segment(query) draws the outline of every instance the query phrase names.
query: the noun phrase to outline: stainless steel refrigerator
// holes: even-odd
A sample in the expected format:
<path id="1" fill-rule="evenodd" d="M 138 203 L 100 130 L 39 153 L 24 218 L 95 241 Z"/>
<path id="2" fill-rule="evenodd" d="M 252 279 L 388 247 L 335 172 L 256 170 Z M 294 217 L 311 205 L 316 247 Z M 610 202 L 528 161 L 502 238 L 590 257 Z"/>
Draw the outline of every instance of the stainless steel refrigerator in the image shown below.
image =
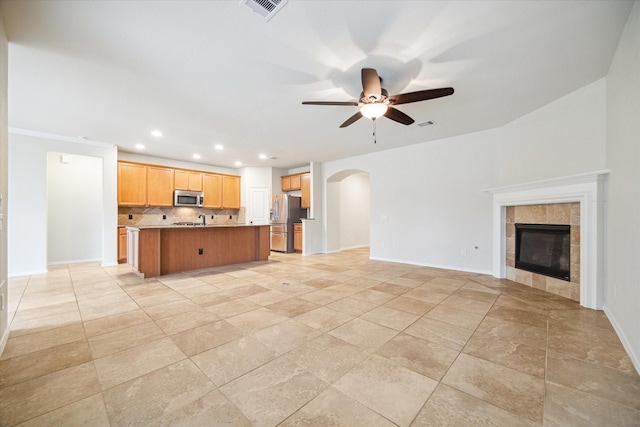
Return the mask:
<path id="1" fill-rule="evenodd" d="M 271 250 L 288 253 L 294 252 L 293 233 L 293 224 L 300 221 L 301 218 L 306 218 L 306 209 L 301 209 L 301 197 L 288 195 L 276 195 L 272 196 L 272 204 L 270 212 L 271 244 Z"/>

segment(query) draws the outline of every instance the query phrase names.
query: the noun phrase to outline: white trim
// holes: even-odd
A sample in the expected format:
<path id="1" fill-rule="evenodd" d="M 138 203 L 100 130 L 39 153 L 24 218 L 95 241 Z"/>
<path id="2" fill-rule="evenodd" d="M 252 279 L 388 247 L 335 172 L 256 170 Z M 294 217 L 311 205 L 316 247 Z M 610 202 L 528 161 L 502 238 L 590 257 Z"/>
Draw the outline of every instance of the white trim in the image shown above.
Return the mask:
<path id="1" fill-rule="evenodd" d="M 506 206 L 580 202 L 580 304 L 585 307 L 595 309 L 603 309 L 605 280 L 604 273 L 604 213 L 606 180 L 609 170 L 595 172 L 485 190 L 493 195 L 493 275 L 498 278 L 506 278 Z"/>
<path id="2" fill-rule="evenodd" d="M 605 314 L 609 320 L 617 334 L 622 344 L 634 366 L 637 372 L 640 372 L 640 357 L 634 351 L 633 347 L 627 338 L 612 312 L 609 309 L 606 305 L 603 308 Z"/>
<path id="3" fill-rule="evenodd" d="M 454 267 L 436 264 L 421 263 L 413 261 L 401 260 L 391 258 L 371 257 L 370 255 L 370 260 L 389 262 L 419 266 L 423 267 L 427 267 L 467 273 L 487 275 L 491 275 L 493 273 L 490 271 L 481 270 L 463 269 L 457 266 Z"/>

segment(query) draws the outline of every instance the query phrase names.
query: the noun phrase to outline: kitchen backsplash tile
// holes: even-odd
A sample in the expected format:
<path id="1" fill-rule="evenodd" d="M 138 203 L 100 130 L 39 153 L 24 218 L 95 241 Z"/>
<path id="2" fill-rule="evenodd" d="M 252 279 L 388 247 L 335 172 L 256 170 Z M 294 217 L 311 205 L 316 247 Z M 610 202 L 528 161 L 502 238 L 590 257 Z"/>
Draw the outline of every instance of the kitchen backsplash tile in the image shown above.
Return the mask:
<path id="1" fill-rule="evenodd" d="M 206 224 L 214 224 L 221 225 L 245 223 L 245 208 L 235 209 L 213 209 L 186 207 L 160 208 L 155 207 L 118 207 L 118 226 L 154 225 L 171 225 L 178 222 L 201 222 L 199 215 L 206 215 Z M 130 214 L 133 219 L 128 219 Z M 167 219 L 162 219 L 164 214 Z"/>

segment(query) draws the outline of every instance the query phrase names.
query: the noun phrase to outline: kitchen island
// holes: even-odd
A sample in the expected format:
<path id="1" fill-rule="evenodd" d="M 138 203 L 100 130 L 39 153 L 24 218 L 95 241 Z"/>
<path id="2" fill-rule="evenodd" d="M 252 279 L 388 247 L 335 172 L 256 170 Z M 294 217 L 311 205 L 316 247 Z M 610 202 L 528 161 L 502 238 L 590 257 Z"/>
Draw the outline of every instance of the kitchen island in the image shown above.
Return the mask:
<path id="1" fill-rule="evenodd" d="M 171 274 L 186 271 L 256 261 L 266 261 L 270 253 L 270 229 L 268 225 L 241 225 L 173 226 L 149 226 L 127 227 L 128 243 L 128 262 L 135 270 L 146 278 Z"/>

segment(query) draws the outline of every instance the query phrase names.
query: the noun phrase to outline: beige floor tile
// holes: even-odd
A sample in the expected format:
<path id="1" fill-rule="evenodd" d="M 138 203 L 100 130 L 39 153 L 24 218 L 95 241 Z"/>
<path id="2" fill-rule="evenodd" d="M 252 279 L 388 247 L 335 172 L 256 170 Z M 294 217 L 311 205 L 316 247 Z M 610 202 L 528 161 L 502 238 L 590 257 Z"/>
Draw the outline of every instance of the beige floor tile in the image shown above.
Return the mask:
<path id="1" fill-rule="evenodd" d="M 88 337 L 99 335 L 127 328 L 133 326 L 151 321 L 151 319 L 142 309 L 136 310 L 110 316 L 102 317 L 97 319 L 83 322 Z"/>
<path id="2" fill-rule="evenodd" d="M 367 356 L 368 352 L 361 348 L 343 341 L 337 338 L 325 334 L 288 353 L 286 357 L 327 383 L 331 383 L 345 374 L 357 364 L 364 360 Z"/>
<path id="3" fill-rule="evenodd" d="M 474 330 L 482 321 L 484 316 L 479 314 L 472 313 L 447 306 L 443 304 L 439 305 L 428 312 L 424 317 L 467 329 Z"/>
<path id="4" fill-rule="evenodd" d="M 93 363 L 88 362 L 27 381 L 0 389 L 0 425 L 9 426 L 28 420 L 100 392 L 100 387 Z"/>
<path id="5" fill-rule="evenodd" d="M 169 427 L 178 426 L 206 426 L 213 425 L 243 427 L 252 427 L 251 423 L 237 407 L 233 404 L 218 390 L 214 390 L 195 401 L 170 412 L 153 421 L 155 426 L 165 426 Z"/>
<path id="6" fill-rule="evenodd" d="M 294 363 L 281 357 L 260 367 L 241 377 L 219 388 L 245 415 L 255 426 L 273 426 L 284 420 L 326 388 L 327 384 Z"/>
<path id="7" fill-rule="evenodd" d="M 158 420 L 167 414 L 179 410 L 201 398 L 215 389 L 214 384 L 189 360 L 182 360 L 104 391 L 103 393 L 109 417 L 113 425 L 157 425 Z"/>
<path id="8" fill-rule="evenodd" d="M 522 417 L 538 423 L 542 422 L 543 412 L 544 380 L 497 364 L 462 353 L 458 357 L 442 380 L 444 384 L 448 385 Z"/>
<path id="9" fill-rule="evenodd" d="M 224 320 L 222 320 L 191 329 L 185 331 L 170 337 L 179 348 L 188 356 L 192 356 L 225 343 L 239 338 L 243 336 L 242 332 Z"/>
<path id="10" fill-rule="evenodd" d="M 547 355 L 547 380 L 559 384 L 589 393 L 636 409 L 640 409 L 640 376 L 635 373 L 630 373 L 576 359 L 549 351 Z"/>
<path id="11" fill-rule="evenodd" d="M 408 426 L 419 411 L 437 385 L 437 382 L 408 369 L 398 365 L 380 356 L 372 355 L 334 383 L 334 387 L 350 397 L 401 426 Z"/>
<path id="12" fill-rule="evenodd" d="M 320 307 L 318 305 L 299 298 L 293 297 L 280 302 L 275 303 L 267 306 L 270 310 L 277 314 L 285 316 L 292 318 Z"/>
<path id="13" fill-rule="evenodd" d="M 261 306 L 267 306 L 289 299 L 291 296 L 287 293 L 274 290 L 268 290 L 268 291 L 259 293 L 244 298 L 248 301 L 252 302 Z"/>
<path id="14" fill-rule="evenodd" d="M 416 321 L 419 317 L 419 316 L 384 306 L 380 306 L 362 315 L 360 318 L 398 331 L 402 331 Z"/>
<path id="15" fill-rule="evenodd" d="M 331 303 L 325 307 L 348 314 L 352 316 L 357 317 L 377 307 L 379 305 L 373 303 L 350 297 L 345 298 Z"/>
<path id="16" fill-rule="evenodd" d="M 237 299 L 206 307 L 206 310 L 216 314 L 222 319 L 230 317 L 260 308 L 261 306 L 257 304 L 251 302 L 244 299 Z"/>
<path id="17" fill-rule="evenodd" d="M 484 316 L 493 305 L 494 301 L 483 301 L 481 300 L 468 298 L 461 295 L 460 291 L 457 291 L 442 302 L 443 306 L 451 307 L 460 310 Z"/>
<path id="18" fill-rule="evenodd" d="M 67 326 L 16 337 L 9 336 L 4 350 L 0 359 L 3 360 L 64 344 L 86 338 L 82 323 L 76 323 Z"/>
<path id="19" fill-rule="evenodd" d="M 376 353 L 396 363 L 423 375 L 438 381 L 441 379 L 458 355 L 458 351 L 450 349 L 428 341 L 405 334 L 400 334 L 378 349 Z"/>
<path id="20" fill-rule="evenodd" d="M 91 353 L 86 338 L 72 342 L 0 361 L 0 388 L 15 384 L 88 362 L 92 360 Z"/>
<path id="21" fill-rule="evenodd" d="M 354 294 L 353 293 L 352 298 L 367 302 L 378 305 L 381 305 L 385 303 L 394 298 L 394 296 L 387 293 L 374 290 L 370 289 L 366 289 L 362 291 Z"/>
<path id="22" fill-rule="evenodd" d="M 500 319 L 523 324 L 540 328 L 546 328 L 547 324 L 547 316 L 536 312 L 512 308 L 498 305 L 494 305 L 487 314 L 487 316 Z"/>
<path id="23" fill-rule="evenodd" d="M 494 338 L 515 342 L 542 349 L 546 349 L 547 343 L 547 332 L 546 328 L 541 328 L 501 319 L 487 316 L 477 328 L 477 332 L 484 333 Z"/>
<path id="24" fill-rule="evenodd" d="M 473 335 L 464 348 L 463 352 L 522 372 L 542 378 L 544 378 L 545 373 L 546 355 L 545 350 L 506 340 L 501 340 L 481 332 L 478 332 Z"/>
<path id="25" fill-rule="evenodd" d="M 288 319 L 288 317 L 277 314 L 266 308 L 258 309 L 227 318 L 226 321 L 228 322 L 245 333 L 250 333 L 270 326 L 286 320 Z"/>
<path id="26" fill-rule="evenodd" d="M 422 301 L 406 297 L 400 296 L 384 304 L 384 306 L 419 316 L 421 316 L 425 314 L 436 305 L 426 303 Z"/>
<path id="27" fill-rule="evenodd" d="M 79 400 L 73 403 L 42 415 L 20 424 L 19 427 L 48 427 L 71 426 L 77 426 L 108 427 L 110 424 L 103 399 L 102 394 L 95 394 L 95 395 Z"/>
<path id="28" fill-rule="evenodd" d="M 201 307 L 197 304 L 187 299 L 182 299 L 181 297 L 177 297 L 167 303 L 151 306 L 144 307 L 144 310 L 151 319 L 157 320 L 177 315 L 182 313 L 201 310 Z"/>
<path id="29" fill-rule="evenodd" d="M 325 288 L 319 290 L 304 294 L 299 296 L 299 298 L 318 305 L 323 306 L 329 304 L 347 297 L 352 294 L 350 292 L 329 288 Z"/>
<path id="30" fill-rule="evenodd" d="M 440 292 L 430 289 L 425 289 L 421 287 L 417 287 L 406 293 L 402 295 L 407 298 L 411 298 L 417 300 L 430 304 L 435 305 L 439 304 L 450 295 L 447 293 Z"/>
<path id="31" fill-rule="evenodd" d="M 504 427 L 535 427 L 541 424 L 520 417 L 484 401 L 440 383 L 412 424 L 412 427 L 451 426 L 481 426 Z"/>
<path id="32" fill-rule="evenodd" d="M 13 318 L 10 327 L 12 337 L 16 337 L 20 336 L 54 329 L 72 325 L 82 321 L 77 305 L 74 310 L 51 315 L 27 319 L 21 319 Z M 8 319 L 12 319 L 10 315 Z"/>
<path id="33" fill-rule="evenodd" d="M 640 410 L 621 405 L 604 398 L 585 392 L 550 382 L 546 382 L 544 425 L 549 427 L 580 426 L 636 426 L 640 425 Z"/>
<path id="34" fill-rule="evenodd" d="M 423 317 L 404 330 L 404 333 L 408 334 L 460 352 L 474 331 L 446 323 Z"/>
<path id="35" fill-rule="evenodd" d="M 100 335 L 94 336 L 89 338 L 89 342 L 93 358 L 97 359 L 124 350 L 165 337 L 165 333 L 153 322 L 146 322 L 126 328 Z"/>
<path id="36" fill-rule="evenodd" d="M 159 340 L 148 343 L 107 356 L 94 360 L 95 365 L 102 389 L 105 390 L 171 364 L 186 358 L 183 352 L 168 338 L 164 338 Z"/>
<path id="37" fill-rule="evenodd" d="M 194 356 L 191 358 L 196 365 L 218 386 L 225 384 L 266 363 L 276 358 L 278 353 L 261 343 L 255 338 L 251 336 L 246 336 L 219 346 Z"/>
<path id="38" fill-rule="evenodd" d="M 215 322 L 221 319 L 215 314 L 201 308 L 200 310 L 181 313 L 170 317 L 159 319 L 156 322 L 159 327 L 168 335 L 176 334 L 196 327 Z"/>
<path id="39" fill-rule="evenodd" d="M 358 317 L 330 331 L 329 334 L 335 337 L 364 349 L 364 350 L 372 352 L 384 344 L 398 334 L 398 331 L 363 320 Z"/>
<path id="40" fill-rule="evenodd" d="M 286 353 L 300 346 L 322 334 L 322 332 L 295 320 L 289 319 L 269 327 L 260 330 L 253 333 L 256 338 L 264 344 L 281 354 Z"/>
<path id="41" fill-rule="evenodd" d="M 307 325 L 315 329 L 325 332 L 329 331 L 353 319 L 351 315 L 325 307 L 321 307 L 316 309 L 295 317 L 294 319 Z"/>
<path id="42" fill-rule="evenodd" d="M 380 415 L 341 392 L 333 387 L 329 387 L 286 420 L 280 426 L 284 427 L 303 426 L 364 427 L 376 426 L 385 427 L 393 427 L 395 425 Z"/>

